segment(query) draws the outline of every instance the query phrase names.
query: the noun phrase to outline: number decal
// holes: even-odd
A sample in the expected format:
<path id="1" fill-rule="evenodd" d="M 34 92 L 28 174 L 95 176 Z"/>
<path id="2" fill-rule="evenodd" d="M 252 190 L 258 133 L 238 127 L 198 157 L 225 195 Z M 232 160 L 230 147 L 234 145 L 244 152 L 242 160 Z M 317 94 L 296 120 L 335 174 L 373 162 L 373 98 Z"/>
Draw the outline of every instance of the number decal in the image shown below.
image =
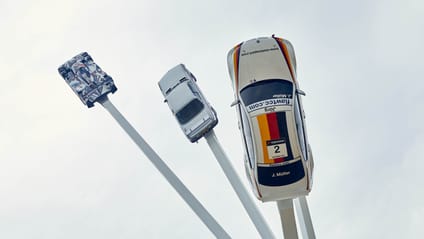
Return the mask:
<path id="1" fill-rule="evenodd" d="M 287 157 L 288 155 L 287 146 L 285 141 L 283 140 L 275 140 L 271 141 L 268 141 L 267 143 L 267 147 L 268 155 L 269 159 L 274 159 Z"/>
<path id="2" fill-rule="evenodd" d="M 280 150 L 280 146 L 279 145 L 275 145 L 274 148 L 274 153 L 276 154 L 281 153 Z"/>

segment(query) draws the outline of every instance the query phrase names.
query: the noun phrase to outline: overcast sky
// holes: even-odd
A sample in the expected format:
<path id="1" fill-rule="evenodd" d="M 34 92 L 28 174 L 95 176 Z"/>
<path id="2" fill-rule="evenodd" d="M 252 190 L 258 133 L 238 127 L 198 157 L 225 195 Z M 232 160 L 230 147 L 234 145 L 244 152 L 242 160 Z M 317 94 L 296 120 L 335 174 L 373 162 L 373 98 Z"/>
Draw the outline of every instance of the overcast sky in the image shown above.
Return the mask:
<path id="1" fill-rule="evenodd" d="M 291 40 L 296 52 L 300 87 L 308 94 L 304 99 L 308 130 L 315 161 L 314 187 L 308 199 L 317 238 L 421 238 L 424 233 L 424 185 L 422 177 L 424 152 L 423 70 L 424 40 L 424 2 L 417 0 L 335 1 L 210 1 L 166 0 L 148 1 L 36 0 L 28 1 L 0 0 L 0 238 L 16 239 L 97 238 L 214 238 L 209 231 L 104 109 L 99 105 L 89 110 L 81 103 L 57 72 L 58 66 L 80 52 L 87 51 L 93 58 L 114 80 L 119 90 L 109 98 L 175 172 L 233 238 L 255 238 L 259 236 L 204 140 L 192 145 L 182 133 L 163 99 L 157 83 L 167 70 L 183 62 L 198 79 L 199 86 L 218 113 L 219 123 L 214 130 L 246 186 L 250 190 L 243 168 L 243 152 L 234 108 L 229 107 L 233 97 L 226 61 L 227 52 L 238 43 L 255 37 L 275 35 Z M 262 203 L 255 199 L 274 233 L 282 238 L 280 221 L 275 203 Z"/>

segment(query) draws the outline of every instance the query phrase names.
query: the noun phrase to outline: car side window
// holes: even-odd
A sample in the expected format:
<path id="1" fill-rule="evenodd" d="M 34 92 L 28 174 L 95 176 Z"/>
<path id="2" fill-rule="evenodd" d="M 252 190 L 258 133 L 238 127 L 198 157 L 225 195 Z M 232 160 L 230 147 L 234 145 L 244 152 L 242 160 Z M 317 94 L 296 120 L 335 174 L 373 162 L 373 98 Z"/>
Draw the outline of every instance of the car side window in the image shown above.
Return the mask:
<path id="1" fill-rule="evenodd" d="M 242 122 L 243 137 L 244 139 L 248 157 L 250 168 L 253 168 L 254 162 L 252 162 L 253 157 L 254 159 L 253 139 L 252 141 L 251 129 L 249 123 L 248 115 L 246 113 L 239 105 L 238 107 L 240 114 L 241 117 L 240 118 Z"/>
<path id="2" fill-rule="evenodd" d="M 303 118 L 300 111 L 301 110 L 300 108 L 299 95 L 296 95 L 295 99 L 294 108 L 295 117 L 296 127 L 298 137 L 302 153 L 306 161 L 308 158 L 307 159 L 306 147 L 306 142 L 304 132 Z"/>

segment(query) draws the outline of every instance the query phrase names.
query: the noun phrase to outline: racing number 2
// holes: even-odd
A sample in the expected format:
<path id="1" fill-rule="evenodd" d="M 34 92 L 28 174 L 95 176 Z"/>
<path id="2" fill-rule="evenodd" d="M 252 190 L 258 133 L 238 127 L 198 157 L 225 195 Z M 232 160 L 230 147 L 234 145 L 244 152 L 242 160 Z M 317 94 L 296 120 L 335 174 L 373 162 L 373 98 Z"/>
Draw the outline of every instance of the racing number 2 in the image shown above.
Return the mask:
<path id="1" fill-rule="evenodd" d="M 274 159 L 288 156 L 287 147 L 286 143 L 284 142 L 280 142 L 276 143 L 267 145 L 267 147 L 268 155 L 270 159 Z"/>
<path id="2" fill-rule="evenodd" d="M 277 154 L 281 153 L 280 150 L 280 146 L 279 145 L 275 145 L 274 148 L 274 153 Z"/>

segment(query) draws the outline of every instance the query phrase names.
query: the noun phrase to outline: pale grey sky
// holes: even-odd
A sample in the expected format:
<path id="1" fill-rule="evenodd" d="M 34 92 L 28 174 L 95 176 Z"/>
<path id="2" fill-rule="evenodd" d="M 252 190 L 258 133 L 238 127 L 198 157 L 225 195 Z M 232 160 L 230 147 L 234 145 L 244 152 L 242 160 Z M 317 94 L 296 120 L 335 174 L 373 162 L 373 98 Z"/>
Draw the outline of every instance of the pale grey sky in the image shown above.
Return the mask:
<path id="1" fill-rule="evenodd" d="M 56 1 L 51 0 L 23 1 L 0 0 L 0 84 L 0 222 L 0 238 L 22 239 L 79 238 L 214 238 L 209 231 L 148 161 L 102 107 L 85 108 L 57 72 L 57 67 L 76 54 L 87 50 L 102 68 L 114 78 L 119 91 L 109 97 L 114 103 L 229 233 L 233 238 L 259 238 L 256 231 L 203 139 L 192 145 L 182 134 L 164 101 L 156 83 L 167 70 L 182 62 L 194 73 L 203 92 L 217 111 L 220 122 L 215 131 L 240 176 L 248 187 L 242 164 L 242 148 L 234 109 L 229 106 L 233 98 L 226 62 L 227 51 L 241 41 L 273 34 L 291 40 L 296 51 L 300 86 L 308 94 L 304 100 L 308 131 L 315 158 L 314 187 L 308 199 L 317 238 L 421 238 L 424 233 L 422 218 L 424 214 L 424 185 L 421 175 L 424 165 L 424 128 L 422 62 L 424 35 L 424 2 L 417 0 L 395 1 L 209 1 L 94 1 L 90 0 Z M 276 235 L 282 236 L 276 204 L 256 202 Z"/>

